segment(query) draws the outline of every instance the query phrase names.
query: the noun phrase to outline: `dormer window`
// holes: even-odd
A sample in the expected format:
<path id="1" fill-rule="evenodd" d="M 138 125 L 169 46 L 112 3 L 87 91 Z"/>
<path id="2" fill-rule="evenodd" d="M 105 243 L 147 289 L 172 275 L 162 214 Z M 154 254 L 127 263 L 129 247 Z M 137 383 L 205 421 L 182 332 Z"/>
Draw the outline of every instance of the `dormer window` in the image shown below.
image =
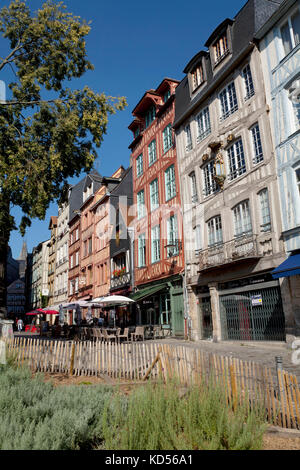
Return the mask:
<path id="1" fill-rule="evenodd" d="M 166 103 L 170 97 L 171 96 L 171 92 L 169 88 L 164 94 L 163 99 L 164 103 Z"/>
<path id="2" fill-rule="evenodd" d="M 193 91 L 197 88 L 202 84 L 204 80 L 204 76 L 203 69 L 202 65 L 198 65 L 192 72 L 191 74 L 192 76 L 192 85 Z"/>
<path id="3" fill-rule="evenodd" d="M 213 47 L 214 49 L 214 53 L 215 65 L 217 65 L 229 52 L 227 34 L 226 36 L 226 33 L 222 35 L 214 45 Z"/>
<path id="4" fill-rule="evenodd" d="M 156 106 L 151 106 L 147 112 L 145 116 L 145 124 L 146 128 L 151 125 L 152 122 L 154 121 L 156 112 L 155 107 Z"/>
<path id="5" fill-rule="evenodd" d="M 135 129 L 134 134 L 134 138 L 137 138 L 139 136 L 140 132 L 140 128 L 139 127 Z"/>

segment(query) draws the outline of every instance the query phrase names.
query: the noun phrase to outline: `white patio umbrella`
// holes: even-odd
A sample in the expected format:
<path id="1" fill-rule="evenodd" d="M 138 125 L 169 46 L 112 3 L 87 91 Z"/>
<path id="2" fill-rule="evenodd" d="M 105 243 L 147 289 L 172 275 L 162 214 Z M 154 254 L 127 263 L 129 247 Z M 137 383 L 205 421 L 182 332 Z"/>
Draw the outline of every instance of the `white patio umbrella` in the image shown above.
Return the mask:
<path id="1" fill-rule="evenodd" d="M 135 302 L 134 300 L 124 296 L 118 295 L 110 295 L 112 296 L 102 297 L 101 297 L 93 299 L 93 302 L 97 302 L 103 305 L 114 305 L 130 303 Z"/>

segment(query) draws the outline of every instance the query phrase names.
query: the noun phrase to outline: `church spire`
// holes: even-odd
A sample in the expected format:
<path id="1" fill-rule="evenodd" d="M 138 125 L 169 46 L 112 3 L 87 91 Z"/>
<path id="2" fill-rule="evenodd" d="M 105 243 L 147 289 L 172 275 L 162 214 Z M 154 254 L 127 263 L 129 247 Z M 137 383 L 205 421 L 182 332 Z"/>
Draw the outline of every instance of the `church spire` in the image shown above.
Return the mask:
<path id="1" fill-rule="evenodd" d="M 27 259 L 28 250 L 27 249 L 27 244 L 25 240 L 23 243 L 23 244 L 21 252 L 19 256 L 18 260 L 26 261 Z"/>

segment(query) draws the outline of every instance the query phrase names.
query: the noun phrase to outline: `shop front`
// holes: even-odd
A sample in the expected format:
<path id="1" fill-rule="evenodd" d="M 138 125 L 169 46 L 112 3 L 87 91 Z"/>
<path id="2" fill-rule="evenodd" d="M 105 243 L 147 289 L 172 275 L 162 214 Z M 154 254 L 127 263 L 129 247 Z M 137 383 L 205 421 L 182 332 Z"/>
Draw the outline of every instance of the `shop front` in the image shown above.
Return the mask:
<path id="1" fill-rule="evenodd" d="M 217 284 L 216 288 L 210 290 L 209 286 L 203 286 L 197 289 L 197 293 L 200 319 L 199 320 L 202 339 L 209 339 L 214 337 L 219 323 L 220 327 L 220 335 L 219 340 L 260 341 L 285 341 L 285 317 L 282 304 L 281 293 L 279 282 L 272 279 L 271 273 L 265 273 L 260 275 Z M 217 300 L 214 304 L 218 306 L 218 312 L 213 312 L 212 306 L 213 300 Z"/>
<path id="2" fill-rule="evenodd" d="M 165 330 L 165 335 L 180 336 L 184 334 L 184 308 L 182 283 L 181 279 L 172 280 L 158 283 L 151 283 L 151 285 L 140 285 L 138 291 L 131 295 L 131 298 L 136 301 L 136 323 L 142 325 L 160 326 Z"/>

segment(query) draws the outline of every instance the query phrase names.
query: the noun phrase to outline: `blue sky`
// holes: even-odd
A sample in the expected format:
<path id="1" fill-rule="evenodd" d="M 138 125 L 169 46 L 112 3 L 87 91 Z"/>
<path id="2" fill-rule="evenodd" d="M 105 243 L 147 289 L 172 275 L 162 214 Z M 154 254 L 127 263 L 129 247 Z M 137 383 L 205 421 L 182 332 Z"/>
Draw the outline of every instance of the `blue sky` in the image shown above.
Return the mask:
<path id="1" fill-rule="evenodd" d="M 99 151 L 95 167 L 102 175 L 109 176 L 121 165 L 128 168 L 130 152 L 128 146 L 132 139 L 132 133 L 127 129 L 132 119 L 131 111 L 147 89 L 156 88 L 165 76 L 181 80 L 184 76 L 182 72 L 188 62 L 199 50 L 204 48 L 204 43 L 218 24 L 227 17 L 233 18 L 244 5 L 245 0 L 216 0 L 209 2 L 190 0 L 182 1 L 154 0 L 150 3 L 133 0 L 116 0 L 112 2 L 100 0 L 65 0 L 68 10 L 88 21 L 92 21 L 90 33 L 87 38 L 88 57 L 95 66 L 95 70 L 87 73 L 83 78 L 73 81 L 70 86 L 75 89 L 80 88 L 87 84 L 93 90 L 112 96 L 123 96 L 127 98 L 128 105 L 125 111 L 119 112 L 110 118 L 107 134 Z M 57 215 L 57 204 L 50 204 L 45 221 L 33 220 L 25 236 L 29 251 L 40 242 L 49 238 L 49 219 L 51 215 Z M 14 257 L 18 257 L 24 240 L 18 232 L 14 231 L 11 236 L 10 243 Z M 27 0 L 28 6 L 33 10 L 39 9 L 44 2 L 39 0 Z M 7 43 L 0 37 L 0 57 L 4 57 L 8 54 Z M 0 73 L 0 79 L 8 82 L 13 78 L 8 70 Z M 20 211 L 14 207 L 13 214 L 18 222 L 21 217 Z M 2 0 L 1 5 L 9 5 L 9 0 Z M 79 179 L 74 179 L 69 182 L 73 184 Z"/>

